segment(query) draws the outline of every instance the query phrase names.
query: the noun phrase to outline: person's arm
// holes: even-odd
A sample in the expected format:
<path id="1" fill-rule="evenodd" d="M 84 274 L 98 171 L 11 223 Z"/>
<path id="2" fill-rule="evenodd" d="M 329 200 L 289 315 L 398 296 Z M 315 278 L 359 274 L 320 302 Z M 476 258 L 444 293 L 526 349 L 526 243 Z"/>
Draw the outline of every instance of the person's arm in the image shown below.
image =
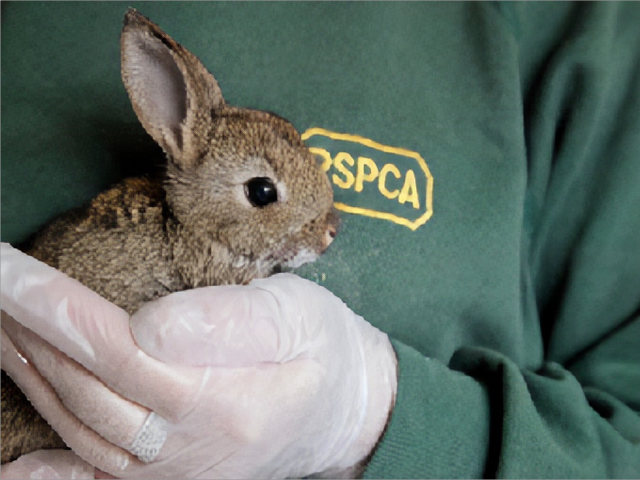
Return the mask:
<path id="1" fill-rule="evenodd" d="M 522 293 L 525 315 L 537 315 L 547 362 L 534 369 L 524 369 L 494 350 L 461 348 L 447 365 L 428 359 L 414 349 L 394 341 L 399 363 L 398 397 L 389 427 L 365 474 L 367 478 L 406 477 L 616 477 L 637 478 L 640 474 L 640 195 L 640 19 L 638 5 L 603 3 L 548 5 L 534 3 L 498 5 L 519 46 L 524 125 L 523 139 L 527 147 L 528 176 L 523 230 Z"/>

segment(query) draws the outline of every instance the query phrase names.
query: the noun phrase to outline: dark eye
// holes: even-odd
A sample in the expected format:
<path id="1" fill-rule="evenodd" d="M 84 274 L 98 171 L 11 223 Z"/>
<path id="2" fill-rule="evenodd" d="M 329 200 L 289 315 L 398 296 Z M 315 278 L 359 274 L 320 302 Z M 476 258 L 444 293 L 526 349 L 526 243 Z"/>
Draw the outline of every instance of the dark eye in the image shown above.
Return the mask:
<path id="1" fill-rule="evenodd" d="M 263 177 L 257 177 L 249 180 L 245 185 L 245 195 L 252 205 L 256 207 L 263 207 L 269 204 L 277 201 L 277 191 L 275 186 L 269 178 Z"/>

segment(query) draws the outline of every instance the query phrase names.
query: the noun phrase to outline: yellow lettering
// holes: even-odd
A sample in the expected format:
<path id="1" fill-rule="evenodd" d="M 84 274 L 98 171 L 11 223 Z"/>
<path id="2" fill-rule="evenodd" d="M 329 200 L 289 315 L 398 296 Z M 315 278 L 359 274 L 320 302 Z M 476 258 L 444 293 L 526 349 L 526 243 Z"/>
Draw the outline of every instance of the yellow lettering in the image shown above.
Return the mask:
<path id="1" fill-rule="evenodd" d="M 415 175 L 413 170 L 408 170 L 405 179 L 404 184 L 398 198 L 399 203 L 403 204 L 407 202 L 411 202 L 415 209 L 419 209 L 420 207 L 416 181 Z"/>
<path id="2" fill-rule="evenodd" d="M 343 175 L 344 175 L 344 179 L 335 174 L 332 175 L 332 179 L 334 184 L 339 187 L 343 189 L 349 189 L 354 183 L 355 179 L 353 173 L 345 167 L 343 162 L 345 162 L 351 166 L 353 166 L 355 162 L 353 158 L 348 153 L 344 152 L 340 152 L 334 157 L 333 163 L 336 169 Z"/>
<path id="3" fill-rule="evenodd" d="M 316 148 L 312 146 L 310 150 L 316 157 L 318 165 L 324 170 L 332 182 L 333 188 L 346 190 L 347 196 L 337 192 L 335 208 L 344 212 L 390 221 L 414 231 L 427 222 L 433 216 L 433 186 L 434 180 L 425 161 L 418 152 L 382 144 L 367 138 L 334 132 L 318 128 L 310 128 L 302 136 L 303 141 L 320 142 Z M 355 152 L 371 155 L 370 158 L 358 156 Z M 373 184 L 366 187 L 368 194 L 364 190 L 366 182 Z"/>
<path id="4" fill-rule="evenodd" d="M 369 158 L 365 157 L 358 157 L 357 168 L 357 172 L 355 180 L 355 191 L 360 193 L 363 189 L 363 185 L 365 181 L 370 182 L 374 181 L 378 175 L 378 170 L 377 166 L 373 160 Z M 368 171 L 368 173 L 365 173 L 365 167 Z"/>
<path id="5" fill-rule="evenodd" d="M 321 148 L 315 147 L 310 147 L 309 149 L 311 153 L 321 157 L 323 161 L 321 167 L 323 171 L 327 172 L 330 168 L 332 164 L 332 159 L 330 153 L 326 150 Z"/>
<path id="6" fill-rule="evenodd" d="M 389 163 L 384 165 L 380 172 L 378 182 L 378 186 L 380 193 L 384 196 L 389 199 L 395 199 L 400 193 L 398 189 L 391 191 L 388 190 L 386 186 L 386 178 L 388 173 L 392 173 L 395 178 L 400 179 L 401 177 L 400 171 L 398 169 L 395 165 Z"/>

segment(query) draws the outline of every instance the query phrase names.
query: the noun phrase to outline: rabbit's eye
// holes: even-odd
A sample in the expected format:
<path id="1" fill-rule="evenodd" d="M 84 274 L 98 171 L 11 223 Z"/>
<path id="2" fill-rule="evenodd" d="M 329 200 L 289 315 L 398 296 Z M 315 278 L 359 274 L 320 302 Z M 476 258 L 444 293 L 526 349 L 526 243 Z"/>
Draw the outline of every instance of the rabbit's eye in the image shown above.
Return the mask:
<path id="1" fill-rule="evenodd" d="M 269 204 L 277 201 L 277 190 L 271 179 L 264 177 L 257 177 L 249 180 L 245 185 L 245 195 L 252 205 L 256 207 L 263 207 Z"/>

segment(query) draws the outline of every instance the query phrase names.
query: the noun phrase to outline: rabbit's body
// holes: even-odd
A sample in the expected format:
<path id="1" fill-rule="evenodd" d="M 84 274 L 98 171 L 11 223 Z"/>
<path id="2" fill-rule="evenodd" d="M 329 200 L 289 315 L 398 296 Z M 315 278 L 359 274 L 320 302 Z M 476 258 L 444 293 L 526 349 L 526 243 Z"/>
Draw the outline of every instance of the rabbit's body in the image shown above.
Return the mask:
<path id="1" fill-rule="evenodd" d="M 252 279 L 268 276 L 282 267 L 294 267 L 315 259 L 327 248 L 338 231 L 331 186 L 292 124 L 272 113 L 226 106 L 216 81 L 193 55 L 148 20 L 131 9 L 126 16 L 121 40 L 123 80 L 141 124 L 167 153 L 167 169 L 163 179 L 131 178 L 100 194 L 84 207 L 66 213 L 33 237 L 26 252 L 72 277 L 131 313 L 145 302 L 177 291 L 203 286 L 247 283 Z M 39 448 L 60 448 L 65 445 L 2 372 L 2 463 Z"/>
<path id="2" fill-rule="evenodd" d="M 100 194 L 87 206 L 65 213 L 36 236 L 27 253 L 72 277 L 131 313 L 143 302 L 186 288 L 175 273 L 171 258 L 171 236 L 172 222 L 167 214 L 163 188 L 158 182 L 146 179 L 130 178 Z"/>

